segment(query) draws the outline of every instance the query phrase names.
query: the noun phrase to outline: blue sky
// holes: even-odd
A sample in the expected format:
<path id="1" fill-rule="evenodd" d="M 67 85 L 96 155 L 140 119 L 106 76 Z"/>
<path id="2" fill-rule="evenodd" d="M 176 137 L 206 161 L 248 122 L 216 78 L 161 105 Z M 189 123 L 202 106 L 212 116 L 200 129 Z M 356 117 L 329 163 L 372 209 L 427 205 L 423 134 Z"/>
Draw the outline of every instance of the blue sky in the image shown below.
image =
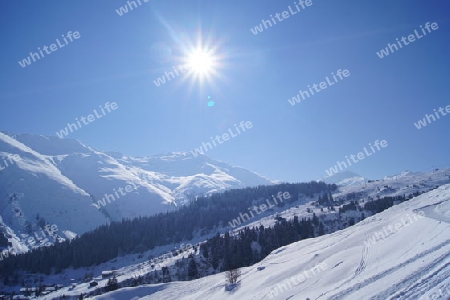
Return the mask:
<path id="1" fill-rule="evenodd" d="M 326 177 L 326 170 L 377 140 L 387 140 L 388 146 L 348 168 L 371 179 L 398 173 L 404 170 L 423 171 L 450 165 L 448 133 L 450 126 L 450 116 L 444 116 L 419 130 L 413 124 L 440 107 L 450 105 L 448 86 L 450 59 L 449 3 L 445 1 L 409 1 L 312 0 L 312 5 L 256 35 L 249 31 L 271 15 L 294 8 L 294 1 L 159 1 L 151 0 L 120 16 L 115 11 L 128 3 L 122 0 L 74 1 L 52 1 L 38 2 L 29 0 L 20 2 L 4 1 L 0 2 L 0 34 L 3 45 L 0 58 L 0 99 L 2 106 L 0 129 L 12 132 L 55 136 L 64 127 L 108 102 L 117 102 L 117 109 L 72 133 L 66 138 L 75 138 L 99 150 L 110 150 L 138 156 L 193 150 L 216 135 L 222 135 L 241 121 L 252 121 L 252 128 L 207 152 L 208 156 L 255 171 L 272 179 L 298 182 Z M 219 61 L 214 72 L 202 80 L 194 76 L 182 75 L 158 87 L 152 82 L 183 62 L 187 51 L 192 51 L 198 43 L 213 51 Z M 318 84 L 338 69 L 349 70 L 350 76 L 293 106 L 287 100 L 314 83 Z M 382 59 L 375 54 L 397 39 L 412 34 L 427 22 L 437 22 L 439 28 Z M 32 53 L 70 32 L 78 31 L 81 37 L 23 68 L 17 63 Z M 208 107 L 208 95 L 216 105 Z"/>

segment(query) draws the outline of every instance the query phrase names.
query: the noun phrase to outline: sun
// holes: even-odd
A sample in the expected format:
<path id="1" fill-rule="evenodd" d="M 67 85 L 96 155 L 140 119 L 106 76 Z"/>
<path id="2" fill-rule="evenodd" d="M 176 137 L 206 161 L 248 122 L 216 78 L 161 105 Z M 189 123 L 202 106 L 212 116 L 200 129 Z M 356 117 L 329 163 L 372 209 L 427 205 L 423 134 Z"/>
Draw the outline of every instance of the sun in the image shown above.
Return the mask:
<path id="1" fill-rule="evenodd" d="M 196 49 L 188 55 L 187 60 L 186 67 L 193 73 L 200 76 L 207 76 L 213 72 L 215 65 L 215 59 L 214 55 L 210 52 L 206 51 L 202 49 Z"/>
<path id="2" fill-rule="evenodd" d="M 215 87 L 225 80 L 224 72 L 227 68 L 226 54 L 224 51 L 222 46 L 223 42 L 209 38 L 205 42 L 200 35 L 195 39 L 187 39 L 182 42 L 180 49 L 179 56 L 176 57 L 176 61 L 181 68 L 181 71 L 184 75 L 181 81 L 181 85 L 189 81 L 190 88 L 203 88 L 207 86 L 210 88 Z"/>

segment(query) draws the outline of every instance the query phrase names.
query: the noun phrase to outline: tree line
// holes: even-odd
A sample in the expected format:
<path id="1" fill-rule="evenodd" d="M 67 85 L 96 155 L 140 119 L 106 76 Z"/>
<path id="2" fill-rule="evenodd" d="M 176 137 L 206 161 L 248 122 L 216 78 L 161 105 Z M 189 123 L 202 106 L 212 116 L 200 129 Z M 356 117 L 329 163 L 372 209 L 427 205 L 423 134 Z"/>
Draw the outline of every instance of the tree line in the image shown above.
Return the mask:
<path id="1" fill-rule="evenodd" d="M 152 216 L 127 219 L 101 226 L 74 239 L 65 241 L 54 245 L 33 250 L 24 254 L 14 255 L 0 262 L 0 275 L 11 275 L 19 270 L 35 273 L 42 273 L 46 274 L 59 273 L 65 269 L 72 267 L 74 268 L 89 267 L 103 263 L 122 255 L 145 252 L 156 247 L 191 240 L 196 233 L 202 236 L 216 231 L 224 227 L 239 213 L 258 203 L 263 203 L 267 199 L 279 192 L 289 192 L 291 196 L 290 200 L 277 204 L 281 207 L 297 200 L 299 196 L 312 197 L 318 193 L 327 193 L 336 190 L 337 186 L 313 181 L 312 182 L 291 184 L 286 183 L 268 186 L 262 186 L 231 190 L 205 197 L 200 197 L 175 211 L 162 213 Z"/>

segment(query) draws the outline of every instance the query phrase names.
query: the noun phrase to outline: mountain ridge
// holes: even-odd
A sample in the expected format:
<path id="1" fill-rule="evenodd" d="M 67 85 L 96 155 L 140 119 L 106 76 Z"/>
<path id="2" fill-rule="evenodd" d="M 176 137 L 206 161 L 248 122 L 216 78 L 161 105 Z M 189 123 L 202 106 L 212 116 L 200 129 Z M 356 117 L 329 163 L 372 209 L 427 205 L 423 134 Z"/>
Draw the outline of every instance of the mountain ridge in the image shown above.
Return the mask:
<path id="1" fill-rule="evenodd" d="M 14 134 L 0 131 L 0 155 L 6 157 L 18 154 L 19 159 L 0 171 L 0 192 L 3 196 L 0 200 L 0 214 L 3 218 L 2 224 L 9 228 L 18 236 L 26 232 L 26 228 L 38 229 L 37 223 L 56 224 L 61 229 L 60 238 L 73 238 L 73 233 L 80 234 L 112 221 L 149 215 L 167 211 L 199 195 L 204 195 L 242 187 L 272 184 L 272 181 L 253 172 L 212 159 L 204 155 L 193 157 L 189 153 L 177 152 L 141 157 L 126 156 L 118 152 L 102 152 L 84 144 L 77 140 L 26 134 Z M 108 195 L 114 196 L 114 200 L 101 205 L 97 203 Z M 134 185 L 134 189 L 126 194 L 118 192 L 129 185 Z M 63 231 L 70 232 L 69 236 L 62 234 Z"/>

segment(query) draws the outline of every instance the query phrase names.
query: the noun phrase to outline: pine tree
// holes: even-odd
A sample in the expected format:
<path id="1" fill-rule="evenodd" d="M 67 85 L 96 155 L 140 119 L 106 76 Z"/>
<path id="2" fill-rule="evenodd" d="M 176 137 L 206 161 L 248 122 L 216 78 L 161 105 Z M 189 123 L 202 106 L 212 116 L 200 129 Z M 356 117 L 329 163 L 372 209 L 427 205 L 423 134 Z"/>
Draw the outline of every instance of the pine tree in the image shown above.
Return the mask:
<path id="1" fill-rule="evenodd" d="M 198 272 L 197 265 L 194 258 L 192 257 L 191 257 L 189 262 L 188 269 L 188 275 L 189 279 L 194 279 L 198 278 Z"/>
<path id="2" fill-rule="evenodd" d="M 351 226 L 355 225 L 355 221 L 353 217 L 352 216 L 349 220 L 349 226 Z"/>
<path id="3" fill-rule="evenodd" d="M 171 281 L 171 277 L 170 275 L 169 268 L 167 267 L 162 267 L 163 278 L 163 282 L 166 283 Z"/>
<path id="4" fill-rule="evenodd" d="M 319 220 L 315 213 L 313 213 L 312 223 L 317 226 L 319 225 Z"/>
<path id="5" fill-rule="evenodd" d="M 107 292 L 117 290 L 119 288 L 118 281 L 115 275 L 112 276 L 114 277 L 109 279 L 105 288 Z"/>
<path id="6" fill-rule="evenodd" d="M 318 235 L 320 236 L 324 235 L 325 231 L 324 233 L 324 227 L 322 222 L 319 223 L 319 228 Z"/>

